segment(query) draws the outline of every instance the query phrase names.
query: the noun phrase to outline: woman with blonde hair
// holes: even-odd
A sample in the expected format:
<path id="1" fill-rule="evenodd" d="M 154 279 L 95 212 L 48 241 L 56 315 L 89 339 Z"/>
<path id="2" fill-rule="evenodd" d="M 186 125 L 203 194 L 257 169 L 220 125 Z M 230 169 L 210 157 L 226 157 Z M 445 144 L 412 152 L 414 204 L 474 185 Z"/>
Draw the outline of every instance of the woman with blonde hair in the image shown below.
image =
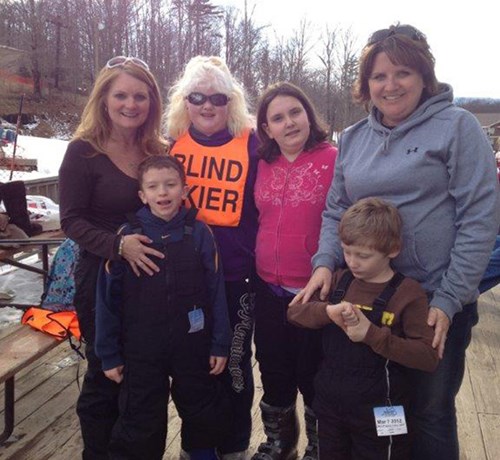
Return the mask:
<path id="1" fill-rule="evenodd" d="M 243 88 L 231 74 L 227 66 L 221 58 L 213 56 L 197 56 L 189 61 L 182 75 L 170 91 L 166 119 L 166 132 L 173 142 L 171 154 L 179 158 L 186 168 L 187 181 L 190 188 L 186 205 L 199 208 L 198 217 L 211 226 L 220 250 L 233 337 L 227 366 L 222 378 L 230 393 L 233 405 L 234 417 L 233 428 L 224 445 L 217 446 L 219 453 L 224 460 L 245 458 L 251 434 L 251 411 L 254 389 L 251 365 L 251 343 L 253 328 L 253 297 L 251 286 L 254 270 L 254 254 L 257 225 L 257 214 L 253 194 L 257 163 L 257 141 L 253 130 L 254 122 L 248 111 Z"/>
<path id="2" fill-rule="evenodd" d="M 81 123 L 68 147 L 59 172 L 61 223 L 65 234 L 79 245 L 80 253 L 75 272 L 76 293 L 74 301 L 83 338 L 86 344 L 87 370 L 77 405 L 84 447 L 83 459 L 107 459 L 111 431 L 118 415 L 118 395 L 119 385 L 106 378 L 101 368 L 101 363 L 94 353 L 95 325 L 94 315 L 95 307 L 96 281 L 100 264 L 104 259 L 117 260 L 123 258 L 128 261 L 137 275 L 142 271 L 149 275 L 159 269 L 150 256 L 163 257 L 162 253 L 147 246 L 151 241 L 144 235 L 118 235 L 117 230 L 126 220 L 126 215 L 138 210 L 142 205 L 138 195 L 137 166 L 147 155 L 166 154 L 166 143 L 160 135 L 162 107 L 158 86 L 146 63 L 135 57 L 118 56 L 109 60 L 98 76 L 82 116 Z"/>

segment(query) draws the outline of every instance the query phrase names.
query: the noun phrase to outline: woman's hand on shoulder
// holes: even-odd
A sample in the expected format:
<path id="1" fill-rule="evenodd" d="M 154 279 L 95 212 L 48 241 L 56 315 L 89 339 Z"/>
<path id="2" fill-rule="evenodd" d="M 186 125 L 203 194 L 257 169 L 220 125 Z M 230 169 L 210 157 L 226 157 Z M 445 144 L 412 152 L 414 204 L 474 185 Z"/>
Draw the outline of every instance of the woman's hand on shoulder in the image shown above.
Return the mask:
<path id="1" fill-rule="evenodd" d="M 314 293 L 320 288 L 320 299 L 325 301 L 330 291 L 332 279 L 332 272 L 328 267 L 321 266 L 316 269 L 310 279 L 305 288 L 300 291 L 294 298 L 290 304 L 293 305 L 297 303 L 305 303 L 309 301 Z"/>
<path id="2" fill-rule="evenodd" d="M 139 277 L 141 270 L 150 276 L 159 271 L 159 267 L 153 262 L 149 256 L 154 256 L 163 259 L 165 254 L 146 245 L 152 241 L 147 236 L 138 234 L 123 235 L 123 241 L 121 254 L 124 259 L 128 261 L 134 273 Z"/>

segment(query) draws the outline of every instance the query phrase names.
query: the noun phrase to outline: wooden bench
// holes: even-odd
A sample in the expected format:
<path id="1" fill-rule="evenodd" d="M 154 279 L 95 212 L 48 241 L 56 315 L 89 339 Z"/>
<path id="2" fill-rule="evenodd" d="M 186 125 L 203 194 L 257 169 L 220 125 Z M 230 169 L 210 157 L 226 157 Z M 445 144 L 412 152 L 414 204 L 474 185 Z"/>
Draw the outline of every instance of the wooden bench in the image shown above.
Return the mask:
<path id="1" fill-rule="evenodd" d="M 0 337 L 0 382 L 5 384 L 5 395 L 4 430 L 0 437 L 0 444 L 4 443 L 11 435 L 14 427 L 14 407 L 15 403 L 14 390 L 14 378 L 17 373 L 58 345 L 63 342 L 50 336 L 32 329 L 28 326 L 18 325 L 8 328 Z M 49 269 L 48 254 L 48 246 L 62 243 L 64 235 L 62 231 L 45 232 L 32 238 L 22 240 L 2 239 L 0 243 L 7 244 L 15 244 L 20 246 L 15 248 L 0 247 L 0 262 L 43 275 L 45 281 Z M 15 258 L 22 253 L 41 252 L 42 269 L 21 262 Z M 7 305 L 26 307 L 9 301 L 1 301 L 0 306 Z"/>
<path id="2" fill-rule="evenodd" d="M 35 330 L 25 325 L 16 325 L 8 328 L 0 338 L 0 383 L 5 383 L 5 395 L 4 430 L 0 437 L 0 444 L 2 444 L 11 436 L 14 426 L 15 414 L 14 409 L 15 403 L 14 386 L 15 388 L 14 380 L 17 373 L 32 363 L 63 342 L 41 332 Z"/>

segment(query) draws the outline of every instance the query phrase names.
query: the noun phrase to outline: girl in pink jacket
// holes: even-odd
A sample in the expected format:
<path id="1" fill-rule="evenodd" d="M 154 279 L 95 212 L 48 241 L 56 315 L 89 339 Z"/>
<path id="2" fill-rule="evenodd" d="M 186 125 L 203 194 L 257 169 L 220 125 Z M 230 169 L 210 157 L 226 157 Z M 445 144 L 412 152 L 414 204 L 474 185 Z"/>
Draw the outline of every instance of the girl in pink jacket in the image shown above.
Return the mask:
<path id="1" fill-rule="evenodd" d="M 255 344 L 264 390 L 264 394 L 260 404 L 267 441 L 261 444 L 252 459 L 286 460 L 296 455 L 298 428 L 295 407 L 298 390 L 302 393 L 305 405 L 305 416 L 308 444 L 303 460 L 317 459 L 316 417 L 310 408 L 313 398 L 313 381 L 321 356 L 321 341 L 318 331 L 302 329 L 287 323 L 286 314 L 289 302 L 306 285 L 311 273 L 311 258 L 317 250 L 323 210 L 328 190 L 332 181 L 337 150 L 326 141 L 327 133 L 307 96 L 298 87 L 282 81 L 269 87 L 260 98 L 257 116 L 260 160 L 255 188 L 255 199 L 259 214 L 256 254 L 257 273 L 255 311 Z"/>

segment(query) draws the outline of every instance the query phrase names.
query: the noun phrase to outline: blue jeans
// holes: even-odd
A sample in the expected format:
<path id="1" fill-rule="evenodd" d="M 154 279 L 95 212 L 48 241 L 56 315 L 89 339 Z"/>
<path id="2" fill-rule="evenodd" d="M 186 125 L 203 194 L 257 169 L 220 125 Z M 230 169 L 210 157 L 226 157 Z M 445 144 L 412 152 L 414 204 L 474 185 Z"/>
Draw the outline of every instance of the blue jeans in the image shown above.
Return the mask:
<path id="1" fill-rule="evenodd" d="M 500 236 L 497 235 L 494 247 L 489 260 L 488 265 L 481 281 L 479 285 L 479 292 L 481 293 L 485 292 L 493 287 L 499 283 L 500 283 Z"/>
<path id="2" fill-rule="evenodd" d="M 459 460 L 459 449 L 455 403 L 455 398 L 460 388 L 464 374 L 466 349 L 470 343 L 472 328 L 478 322 L 477 301 L 463 307 L 463 311 L 455 315 L 451 326 L 448 332 L 444 355 L 435 373 L 426 373 L 415 370 L 411 371 L 414 378 L 416 393 L 413 410 L 415 417 L 416 431 L 411 460 Z"/>

